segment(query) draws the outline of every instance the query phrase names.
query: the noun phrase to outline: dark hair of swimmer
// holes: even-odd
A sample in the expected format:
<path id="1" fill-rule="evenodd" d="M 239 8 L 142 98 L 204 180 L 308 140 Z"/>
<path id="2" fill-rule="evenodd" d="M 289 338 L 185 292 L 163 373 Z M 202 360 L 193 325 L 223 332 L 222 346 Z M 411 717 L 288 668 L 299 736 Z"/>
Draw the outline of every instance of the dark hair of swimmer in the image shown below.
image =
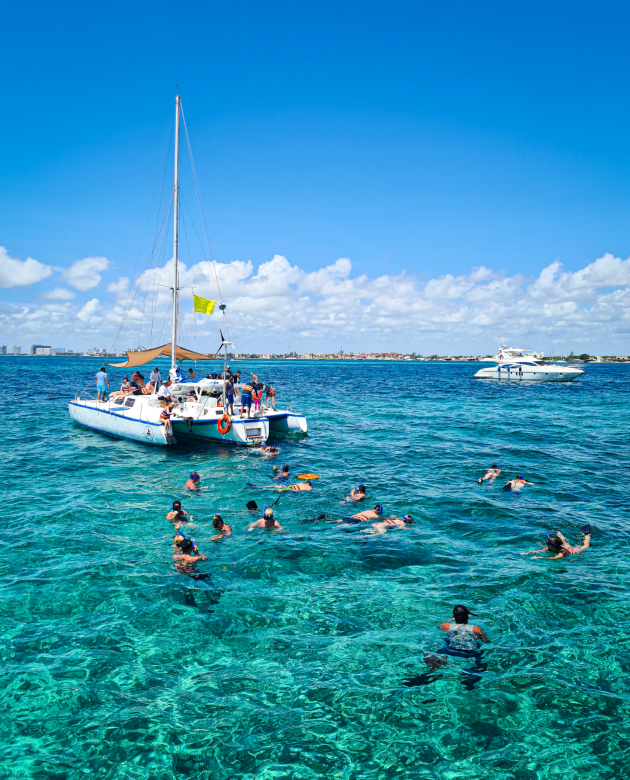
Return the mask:
<path id="1" fill-rule="evenodd" d="M 254 511 L 258 509 L 257 503 L 255 501 L 251 500 L 252 501 L 247 502 L 246 506 L 249 511 Z"/>
<path id="2" fill-rule="evenodd" d="M 190 476 L 193 480 L 197 481 L 201 479 L 199 473 L 195 472 L 190 472 Z"/>
<path id="3" fill-rule="evenodd" d="M 381 504 L 379 504 L 374 507 L 374 511 L 379 515 L 382 515 L 383 511 L 383 505 Z"/>
<path id="4" fill-rule="evenodd" d="M 224 524 L 223 520 L 219 514 L 215 514 L 214 518 L 213 519 L 213 526 L 215 529 L 219 529 L 223 528 Z"/>
<path id="5" fill-rule="evenodd" d="M 466 606 L 460 605 L 456 605 L 453 610 L 453 616 L 457 624 L 467 624 L 468 622 L 469 615 L 473 614 Z"/>
<path id="6" fill-rule="evenodd" d="M 179 546 L 184 554 L 189 554 L 194 552 L 194 547 L 193 543 L 191 539 L 184 539 Z"/>
<path id="7" fill-rule="evenodd" d="M 178 501 L 174 501 L 172 505 L 173 510 L 177 510 L 175 511 L 181 510 L 181 501 L 177 500 Z"/>
<path id="8" fill-rule="evenodd" d="M 282 466 L 282 471 L 288 473 L 289 471 L 289 466 L 285 464 L 285 465 Z"/>
<path id="9" fill-rule="evenodd" d="M 563 544 L 561 540 L 558 536 L 551 536 L 547 541 L 547 549 L 557 553 L 561 551 Z"/>
<path id="10" fill-rule="evenodd" d="M 414 521 L 411 515 L 404 515 L 402 518 L 405 523 L 408 524 L 414 524 Z"/>
<path id="11" fill-rule="evenodd" d="M 358 492 L 364 494 L 366 493 L 366 486 L 362 484 L 361 483 L 358 487 Z"/>
<path id="12" fill-rule="evenodd" d="M 494 469 L 498 468 L 497 464 L 492 464 L 491 468 Z"/>
<path id="13" fill-rule="evenodd" d="M 305 480 L 305 484 L 310 485 L 308 486 L 312 486 L 312 481 L 310 480 Z"/>

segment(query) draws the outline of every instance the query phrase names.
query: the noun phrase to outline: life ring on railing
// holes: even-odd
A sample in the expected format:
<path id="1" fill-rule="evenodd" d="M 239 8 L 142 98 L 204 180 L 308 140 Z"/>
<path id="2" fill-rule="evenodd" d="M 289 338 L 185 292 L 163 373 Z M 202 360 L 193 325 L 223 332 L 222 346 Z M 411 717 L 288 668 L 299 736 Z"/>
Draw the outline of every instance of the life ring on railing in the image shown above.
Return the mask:
<path id="1" fill-rule="evenodd" d="M 227 414 L 223 414 L 218 423 L 218 431 L 223 435 L 227 434 L 230 430 L 232 426 L 231 418 Z"/>

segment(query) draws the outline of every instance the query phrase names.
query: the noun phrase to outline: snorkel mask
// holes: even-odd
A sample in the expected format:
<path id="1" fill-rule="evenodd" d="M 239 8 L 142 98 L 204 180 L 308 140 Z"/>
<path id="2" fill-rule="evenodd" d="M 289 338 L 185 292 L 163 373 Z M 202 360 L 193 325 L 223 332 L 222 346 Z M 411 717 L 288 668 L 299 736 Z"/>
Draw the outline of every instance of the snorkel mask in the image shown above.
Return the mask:
<path id="1" fill-rule="evenodd" d="M 414 522 L 413 518 L 409 515 L 404 515 L 402 518 L 405 523 L 408 524 L 414 524 Z"/>

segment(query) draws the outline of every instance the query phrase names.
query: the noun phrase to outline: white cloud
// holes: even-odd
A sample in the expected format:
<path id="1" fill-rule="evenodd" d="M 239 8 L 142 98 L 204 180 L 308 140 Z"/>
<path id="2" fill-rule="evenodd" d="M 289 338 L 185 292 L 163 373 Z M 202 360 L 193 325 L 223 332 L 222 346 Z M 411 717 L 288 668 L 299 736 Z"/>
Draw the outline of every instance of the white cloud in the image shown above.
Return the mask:
<path id="1" fill-rule="evenodd" d="M 257 267 L 250 262 L 217 263 L 216 270 L 223 295 L 244 351 L 284 351 L 288 343 L 303 351 L 338 349 L 392 349 L 422 352 L 485 353 L 494 350 L 499 337 L 544 351 L 556 343 L 581 350 L 623 352 L 630 332 L 630 261 L 606 255 L 576 271 L 564 271 L 559 261 L 552 262 L 533 279 L 507 275 L 482 266 L 462 275 L 444 274 L 424 282 L 407 273 L 374 277 L 352 275 L 352 262 L 344 257 L 309 273 L 279 254 Z M 54 333 L 75 339 L 75 346 L 90 346 L 82 338 L 89 332 L 91 343 L 98 334 L 104 342 L 117 334 L 127 300 L 128 280 L 124 276 L 107 287 L 117 298 L 112 305 L 93 298 L 81 307 L 52 290 L 46 297 L 60 303 L 46 307 L 5 308 L 6 313 L 0 312 L 0 324 L 6 332 L 52 338 Z M 171 259 L 161 268 L 151 270 L 144 276 L 119 340 L 119 346 L 168 342 L 170 327 L 167 322 L 171 292 L 161 285 L 172 276 Z M 201 350 L 215 349 L 220 316 L 192 318 L 190 286 L 202 297 L 218 299 L 213 265 L 205 261 L 181 268 L 183 340 Z"/>
<path id="2" fill-rule="evenodd" d="M 41 297 L 46 299 L 55 300 L 71 300 L 75 298 L 76 294 L 70 290 L 64 288 L 56 287 L 53 289 L 42 293 Z"/>
<path id="3" fill-rule="evenodd" d="M 31 258 L 22 261 L 16 258 L 10 257 L 5 247 L 0 246 L 0 287 L 5 288 L 28 285 L 39 282 L 48 277 L 52 272 L 52 267 Z"/>
<path id="4" fill-rule="evenodd" d="M 63 272 L 62 277 L 72 286 L 79 290 L 84 292 L 97 286 L 101 282 L 101 277 L 99 272 L 104 271 L 109 267 L 109 261 L 104 257 L 98 257 L 88 257 L 76 261 L 68 268 Z"/>
<path id="5" fill-rule="evenodd" d="M 96 312 L 100 310 L 101 306 L 99 301 L 97 298 L 93 298 L 85 304 L 75 317 L 85 323 L 94 324 L 100 322 L 100 318 L 95 317 Z"/>

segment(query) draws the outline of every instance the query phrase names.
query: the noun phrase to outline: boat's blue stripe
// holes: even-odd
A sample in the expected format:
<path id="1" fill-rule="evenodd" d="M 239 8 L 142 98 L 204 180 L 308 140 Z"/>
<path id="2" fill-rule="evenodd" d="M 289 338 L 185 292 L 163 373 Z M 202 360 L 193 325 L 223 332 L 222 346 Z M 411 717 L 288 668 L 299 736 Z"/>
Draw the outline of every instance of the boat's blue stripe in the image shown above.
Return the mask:
<path id="1" fill-rule="evenodd" d="M 161 427 L 162 423 L 143 420 L 136 418 L 131 418 L 127 417 L 123 414 L 118 413 L 86 406 L 70 401 L 69 404 L 74 406 L 101 414 L 107 414 L 115 417 L 118 419 L 130 420 L 144 425 L 149 425 Z M 91 425 L 86 427 L 92 427 Z M 99 428 L 94 430 L 100 430 Z"/>

